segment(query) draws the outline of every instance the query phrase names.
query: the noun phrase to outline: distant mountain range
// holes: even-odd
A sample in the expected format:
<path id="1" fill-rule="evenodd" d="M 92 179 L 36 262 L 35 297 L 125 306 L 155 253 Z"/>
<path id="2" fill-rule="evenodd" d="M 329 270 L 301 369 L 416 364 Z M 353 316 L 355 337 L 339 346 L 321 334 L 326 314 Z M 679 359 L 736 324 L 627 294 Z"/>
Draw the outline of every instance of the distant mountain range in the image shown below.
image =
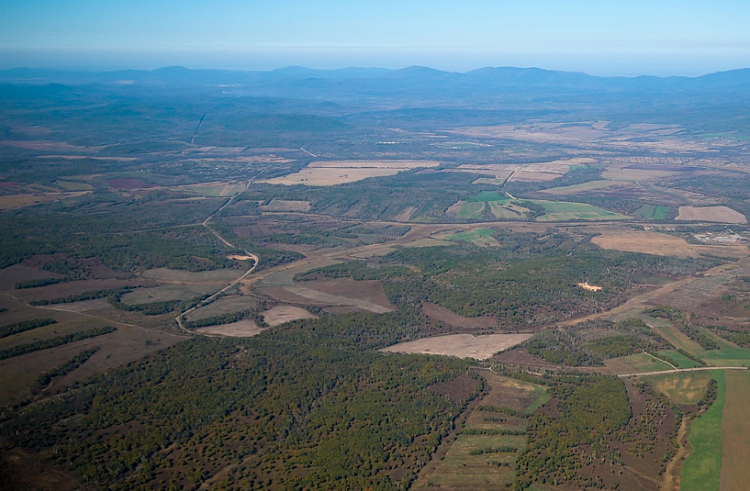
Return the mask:
<path id="1" fill-rule="evenodd" d="M 537 68 L 489 67 L 462 73 L 442 71 L 420 66 L 414 66 L 398 70 L 375 68 L 347 68 L 335 70 L 317 70 L 300 67 L 290 67 L 264 72 L 251 72 L 220 70 L 194 70 L 181 67 L 168 67 L 150 71 L 132 70 L 97 72 L 67 71 L 22 68 L 0 71 L 0 84 L 19 86 L 58 84 L 77 89 L 88 87 L 132 94 L 144 90 L 167 95 L 171 92 L 200 92 L 213 95 L 264 97 L 305 100 L 358 102 L 364 107 L 371 101 L 381 106 L 389 104 L 406 104 L 413 107 L 428 106 L 485 108 L 524 104 L 564 106 L 582 101 L 588 104 L 621 104 L 629 102 L 659 106 L 697 107 L 709 100 L 710 105 L 750 104 L 750 69 L 741 69 L 693 77 L 674 76 L 670 77 L 599 77 L 576 72 L 551 71 Z M 7 86 L 1 90 L 12 90 Z"/>

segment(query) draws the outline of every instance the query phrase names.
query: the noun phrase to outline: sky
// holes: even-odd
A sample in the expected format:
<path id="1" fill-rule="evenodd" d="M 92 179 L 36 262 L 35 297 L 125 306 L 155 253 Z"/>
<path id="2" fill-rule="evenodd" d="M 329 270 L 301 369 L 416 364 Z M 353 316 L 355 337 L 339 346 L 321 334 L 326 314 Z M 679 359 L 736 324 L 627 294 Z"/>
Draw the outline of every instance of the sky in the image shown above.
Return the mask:
<path id="1" fill-rule="evenodd" d="M 371 3 L 354 0 L 200 0 L 3 0 L 0 16 L 0 69 L 22 66 L 85 69 L 151 69 L 167 66 L 245 70 L 267 70 L 292 65 L 328 69 L 352 66 L 398 68 L 415 65 L 462 72 L 488 66 L 518 66 L 582 72 L 603 76 L 670 75 L 694 76 L 719 71 L 750 67 L 750 0 L 466 0 L 379 0 Z"/>

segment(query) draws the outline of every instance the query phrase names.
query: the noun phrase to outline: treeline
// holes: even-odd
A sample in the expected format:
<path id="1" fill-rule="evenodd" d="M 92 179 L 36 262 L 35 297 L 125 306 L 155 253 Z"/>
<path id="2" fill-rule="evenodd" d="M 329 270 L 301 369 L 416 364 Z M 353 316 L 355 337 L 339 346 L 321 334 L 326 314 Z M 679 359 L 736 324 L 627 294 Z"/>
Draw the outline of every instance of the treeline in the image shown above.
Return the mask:
<path id="1" fill-rule="evenodd" d="M 203 295 L 186 301 L 180 300 L 172 300 L 138 304 L 127 304 L 121 301 L 122 296 L 128 292 L 132 291 L 132 287 L 122 287 L 109 292 L 107 296 L 108 303 L 119 310 L 133 312 L 137 312 L 146 315 L 159 315 L 177 311 L 183 311 L 192 306 L 209 297 L 209 295 Z"/>
<path id="2" fill-rule="evenodd" d="M 29 305 L 38 306 L 69 303 L 94 299 L 103 298 L 108 296 L 114 291 L 111 289 L 104 289 L 87 292 L 49 299 L 29 301 Z"/>
<path id="3" fill-rule="evenodd" d="M 696 342 L 705 350 L 718 350 L 722 347 L 708 335 L 700 330 L 703 326 L 693 324 L 684 311 L 675 308 L 664 306 L 660 306 L 645 311 L 645 313 L 653 317 L 661 317 L 669 320 L 684 334 L 690 339 Z"/>
<path id="4" fill-rule="evenodd" d="M 90 338 L 110 333 L 116 330 L 114 326 L 106 326 L 104 327 L 90 329 L 56 337 L 25 344 L 19 345 L 0 351 L 0 360 L 30 353 L 41 350 L 48 349 L 79 341 Z"/>
<path id="5" fill-rule="evenodd" d="M 41 319 L 36 319 L 18 322 L 0 327 L 0 338 L 7 337 L 19 333 L 57 323 L 56 319 L 46 318 Z"/>
<path id="6" fill-rule="evenodd" d="M 747 326 L 743 327 L 730 327 L 718 325 L 713 325 L 709 326 L 704 326 L 708 329 L 711 329 L 716 335 L 741 347 L 750 347 L 750 331 Z"/>
<path id="7" fill-rule="evenodd" d="M 39 393 L 49 386 L 54 380 L 61 378 L 70 373 L 79 367 L 100 350 L 100 347 L 95 347 L 83 351 L 75 356 L 65 363 L 54 368 L 39 375 L 31 389 L 31 393 Z"/>
<path id="8" fill-rule="evenodd" d="M 63 282 L 70 281 L 70 278 L 45 278 L 41 279 L 29 280 L 15 283 L 14 288 L 17 289 L 24 289 L 33 288 L 50 285 L 57 284 Z"/>
<path id="9" fill-rule="evenodd" d="M 192 321 L 183 321 L 184 326 L 189 329 L 227 324 L 239 321 L 246 318 L 251 317 L 258 327 L 270 327 L 265 321 L 261 313 L 260 314 L 257 310 L 250 309 L 237 312 L 223 314 Z"/>

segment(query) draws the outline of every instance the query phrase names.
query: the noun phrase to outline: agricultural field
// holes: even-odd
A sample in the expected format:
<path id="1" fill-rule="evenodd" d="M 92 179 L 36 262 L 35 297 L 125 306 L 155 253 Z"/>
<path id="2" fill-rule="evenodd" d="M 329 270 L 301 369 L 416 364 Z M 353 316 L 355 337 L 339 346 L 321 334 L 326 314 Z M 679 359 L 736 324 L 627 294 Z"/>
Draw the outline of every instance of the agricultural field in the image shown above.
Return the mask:
<path id="1" fill-rule="evenodd" d="M 261 182 L 278 185 L 293 185 L 302 184 L 308 186 L 330 186 L 347 183 L 355 182 L 365 179 L 376 177 L 392 176 L 404 171 L 425 167 L 429 168 L 439 166 L 440 162 L 430 161 L 319 161 L 313 162 L 299 172 Z"/>
<path id="2" fill-rule="evenodd" d="M 382 350 L 385 352 L 435 354 L 463 358 L 471 358 L 479 360 L 487 360 L 497 353 L 517 345 L 523 342 L 532 336 L 531 334 L 493 334 L 478 336 L 474 336 L 470 334 L 457 334 L 428 338 L 396 344 Z"/>
<path id="3" fill-rule="evenodd" d="M 725 223 L 734 224 L 740 224 L 747 223 L 747 218 L 742 214 L 726 206 L 707 206 L 703 207 L 687 206 L 681 206 L 676 220 L 689 221 L 704 221 Z"/>
<path id="4" fill-rule="evenodd" d="M 436 488 L 458 490 L 474 490 L 495 489 L 511 486 L 515 479 L 515 460 L 526 445 L 525 427 L 526 421 L 523 416 L 529 414 L 549 399 L 544 387 L 482 371 L 487 391 L 462 424 L 457 439 L 446 444 L 445 454 L 425 467 L 412 488 L 418 490 Z"/>

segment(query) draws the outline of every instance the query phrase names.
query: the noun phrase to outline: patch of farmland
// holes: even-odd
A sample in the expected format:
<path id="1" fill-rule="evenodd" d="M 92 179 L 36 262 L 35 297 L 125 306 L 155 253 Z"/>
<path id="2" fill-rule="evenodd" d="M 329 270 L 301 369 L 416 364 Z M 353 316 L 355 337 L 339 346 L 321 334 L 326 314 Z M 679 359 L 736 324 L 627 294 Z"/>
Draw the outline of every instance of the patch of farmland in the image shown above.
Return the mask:
<path id="1" fill-rule="evenodd" d="M 248 296 L 230 295 L 221 298 L 190 313 L 186 320 L 194 321 L 225 314 L 239 312 L 255 308 L 259 305 L 256 298 Z"/>
<path id="2" fill-rule="evenodd" d="M 726 376 L 727 390 L 726 403 L 722 420 L 722 462 L 720 491 L 731 491 L 744 488 L 750 481 L 750 468 L 747 464 L 750 460 L 750 421 L 747 417 L 747 411 L 750 406 L 750 371 L 727 371 Z"/>
<path id="3" fill-rule="evenodd" d="M 156 287 L 146 288 L 138 288 L 121 296 L 121 302 L 130 305 L 134 305 L 177 300 L 186 301 L 205 294 L 213 293 L 217 290 L 216 285 L 210 284 L 183 284 L 179 285 L 164 285 Z"/>
<path id="4" fill-rule="evenodd" d="M 489 202 L 490 211 L 497 219 L 523 220 L 528 219 L 531 212 L 529 209 L 518 205 L 516 201 L 504 202 L 498 201 L 496 202 Z"/>
<path id="5" fill-rule="evenodd" d="M 258 327 L 255 322 L 249 319 L 244 319 L 233 323 L 211 326 L 195 329 L 195 332 L 205 335 L 223 336 L 230 337 L 252 337 L 267 329 Z"/>
<path id="6" fill-rule="evenodd" d="M 665 395 L 674 403 L 680 405 L 695 405 L 702 399 L 711 378 L 710 372 L 694 372 L 678 373 L 650 376 L 648 378 L 649 383 L 657 390 Z"/>
<path id="7" fill-rule="evenodd" d="M 384 352 L 432 354 L 451 356 L 462 358 L 471 358 L 479 360 L 490 359 L 494 354 L 517 345 L 530 338 L 533 334 L 496 334 L 477 336 L 469 334 L 456 334 L 451 335 L 420 339 L 397 344 L 383 349 Z"/>
<path id="8" fill-rule="evenodd" d="M 674 171 L 652 170 L 633 168 L 623 165 L 608 166 L 605 172 L 602 173 L 602 177 L 609 180 L 622 181 L 641 181 L 666 177 L 677 175 L 679 173 Z"/>
<path id="9" fill-rule="evenodd" d="M 258 182 L 282 185 L 296 185 L 301 184 L 311 186 L 329 186 L 363 180 L 372 177 L 383 177 L 393 175 L 406 170 L 422 167 L 435 167 L 441 164 L 435 161 L 379 161 L 338 161 L 314 162 L 298 172 L 272 179 Z"/>
<path id="10" fill-rule="evenodd" d="M 205 197 L 217 197 L 230 196 L 239 193 L 245 189 L 245 185 L 242 183 L 230 181 L 231 182 L 215 182 L 195 184 L 187 186 L 182 186 L 178 188 L 194 192 Z"/>
<path id="11" fill-rule="evenodd" d="M 295 320 L 302 319 L 313 319 L 317 317 L 305 309 L 300 307 L 285 305 L 278 305 L 262 313 L 264 319 L 267 324 L 272 327 Z"/>
<path id="12" fill-rule="evenodd" d="M 342 279 L 314 281 L 304 282 L 305 286 L 311 289 L 322 293 L 346 297 L 370 302 L 391 310 L 396 308 L 388 299 L 383 289 L 381 281 L 371 280 L 360 281 L 347 278 L 340 278 Z"/>
<path id="13" fill-rule="evenodd" d="M 56 201 L 80 196 L 89 193 L 89 191 L 79 191 L 81 192 L 53 193 L 20 194 L 0 196 L 0 209 L 10 209 L 23 207 L 41 203 Z"/>
<path id="14" fill-rule="evenodd" d="M 33 267 L 28 266 L 21 264 L 16 264 L 0 270 L 0 290 L 10 290 L 14 289 L 15 284 L 23 281 L 36 280 L 51 278 L 61 278 L 63 275 Z"/>
<path id="15" fill-rule="evenodd" d="M 472 184 L 484 184 L 501 186 L 505 183 L 507 179 L 507 175 L 506 177 L 501 177 L 489 178 L 485 177 L 479 178 L 472 182 Z"/>
<path id="16" fill-rule="evenodd" d="M 539 200 L 533 200 L 533 202 L 544 207 L 546 214 L 537 218 L 537 221 L 560 221 L 583 220 L 587 221 L 608 220 L 620 220 L 628 218 L 623 215 L 605 210 L 588 204 L 567 202 L 558 202 Z"/>
<path id="17" fill-rule="evenodd" d="M 443 322 L 454 328 L 463 329 L 491 329 L 497 327 L 497 319 L 490 316 L 472 317 L 474 318 L 467 317 L 457 314 L 450 310 L 437 304 L 427 302 L 423 302 L 422 307 L 423 313 L 432 320 Z"/>
<path id="18" fill-rule="evenodd" d="M 635 212 L 635 215 L 640 216 L 647 219 L 662 220 L 666 219 L 670 209 L 670 207 L 666 206 L 644 205 Z"/>
<path id="19" fill-rule="evenodd" d="M 308 201 L 302 201 L 284 200 L 274 199 L 266 205 L 261 206 L 260 209 L 264 211 L 291 212 L 306 212 L 310 210 L 312 204 Z"/>
<path id="20" fill-rule="evenodd" d="M 682 238 L 656 232 L 646 231 L 631 231 L 629 232 L 607 232 L 592 238 L 591 242 L 604 249 L 660 255 L 668 255 L 680 257 L 699 257 L 703 255 L 713 255 L 725 257 L 745 257 L 750 255 L 750 250 L 744 245 L 739 244 L 727 245 L 710 245 L 690 244 Z"/>
<path id="21" fill-rule="evenodd" d="M 230 269 L 220 269 L 211 271 L 193 272 L 182 270 L 177 270 L 166 268 L 155 268 L 143 272 L 141 276 L 144 278 L 167 281 L 195 283 L 212 282 L 218 283 L 227 282 L 237 279 L 243 275 L 245 271 Z"/>
<path id="22" fill-rule="evenodd" d="M 609 359 L 605 360 L 605 364 L 606 368 L 598 371 L 608 374 L 624 374 L 643 373 L 667 370 L 673 369 L 668 364 L 645 353 L 641 352 L 636 354 Z"/>
<path id="23" fill-rule="evenodd" d="M 439 452 L 422 472 L 412 488 L 416 490 L 442 489 L 476 491 L 507 489 L 511 487 L 515 478 L 515 460 L 526 447 L 526 437 L 524 433 L 526 422 L 524 418 L 490 410 L 494 408 L 506 408 L 528 414 L 550 398 L 543 387 L 496 375 L 488 371 L 480 371 L 491 391 L 483 397 L 478 405 L 461 425 L 461 429 L 455 442 L 451 443 L 444 456 Z"/>
<path id="24" fill-rule="evenodd" d="M 680 483 L 680 491 L 703 491 L 711 489 L 719 489 L 722 470 L 722 423 L 727 391 L 725 373 L 721 371 L 711 371 L 711 375 L 718 383 L 718 394 L 714 402 L 709 409 L 692 423 L 689 435 L 689 440 L 692 450 L 682 465 Z"/>
<path id="25" fill-rule="evenodd" d="M 447 215 L 465 219 L 481 219 L 486 203 L 484 202 L 477 202 L 460 201 L 450 206 L 446 211 Z"/>
<path id="26" fill-rule="evenodd" d="M 742 214 L 726 206 L 711 206 L 705 207 L 685 206 L 681 206 L 676 220 L 685 220 L 706 221 L 724 223 L 735 223 L 733 224 L 747 223 L 747 218 Z"/>
<path id="27" fill-rule="evenodd" d="M 501 245 L 494 237 L 495 229 L 485 228 L 480 229 L 476 229 L 463 232 L 435 236 L 436 239 L 441 239 L 451 241 L 467 242 L 472 243 L 481 247 L 496 247 Z"/>
<path id="28" fill-rule="evenodd" d="M 541 192 L 553 195 L 564 196 L 578 194 L 582 192 L 612 187 L 619 187 L 623 185 L 622 183 L 614 181 L 602 180 L 597 181 L 590 181 L 585 183 L 568 186 L 557 187 L 541 191 Z"/>

